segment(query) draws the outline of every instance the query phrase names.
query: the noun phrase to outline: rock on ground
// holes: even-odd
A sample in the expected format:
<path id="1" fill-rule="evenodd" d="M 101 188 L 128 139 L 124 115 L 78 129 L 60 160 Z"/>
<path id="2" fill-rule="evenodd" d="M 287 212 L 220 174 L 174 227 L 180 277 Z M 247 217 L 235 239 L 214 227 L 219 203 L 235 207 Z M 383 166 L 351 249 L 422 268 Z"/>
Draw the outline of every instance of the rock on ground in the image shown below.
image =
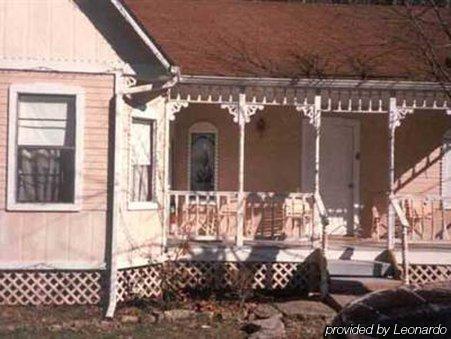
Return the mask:
<path id="1" fill-rule="evenodd" d="M 140 319 L 138 316 L 134 315 L 123 315 L 121 318 L 121 322 L 124 323 L 138 323 Z"/>
<path id="2" fill-rule="evenodd" d="M 281 314 L 265 319 L 255 320 L 247 324 L 243 329 L 250 334 L 249 338 L 255 339 L 278 338 L 283 338 L 286 336 L 285 327 L 284 323 L 283 323 Z"/>
<path id="3" fill-rule="evenodd" d="M 276 308 L 269 304 L 259 304 L 255 309 L 253 312 L 258 319 L 265 319 L 278 315 L 280 315 L 280 313 Z"/>
<path id="4" fill-rule="evenodd" d="M 184 309 L 176 309 L 172 310 L 164 311 L 164 318 L 169 321 L 174 321 L 186 319 L 191 317 L 194 316 L 195 312 L 190 310 Z"/>
<path id="5" fill-rule="evenodd" d="M 336 313 L 332 308 L 318 301 L 304 300 L 297 300 L 280 303 L 276 303 L 274 306 L 285 316 L 290 318 L 307 319 L 315 319 L 332 320 Z"/>

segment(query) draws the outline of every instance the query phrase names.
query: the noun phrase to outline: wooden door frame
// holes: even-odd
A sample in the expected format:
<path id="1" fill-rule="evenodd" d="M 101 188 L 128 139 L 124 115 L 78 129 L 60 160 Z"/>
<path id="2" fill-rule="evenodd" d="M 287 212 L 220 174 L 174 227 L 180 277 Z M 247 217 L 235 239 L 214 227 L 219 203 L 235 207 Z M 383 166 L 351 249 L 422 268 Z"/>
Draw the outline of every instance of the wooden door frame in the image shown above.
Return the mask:
<path id="1" fill-rule="evenodd" d="M 353 172 L 352 208 L 353 211 L 352 216 L 353 221 L 348 219 L 348 225 L 352 225 L 352 234 L 356 235 L 355 232 L 360 226 L 360 181 L 360 120 L 351 118 L 335 117 L 322 117 L 322 122 L 323 124 L 328 121 L 352 127 L 353 131 L 353 164 L 352 168 Z M 308 154 L 307 149 L 308 144 L 307 137 L 308 134 L 306 130 L 307 126 L 311 126 L 307 120 L 308 119 L 302 119 L 302 143 L 301 147 L 302 151 L 301 158 L 301 186 L 303 192 L 308 190 L 308 178 L 309 180 L 308 162 L 315 159 L 308 159 L 303 155 Z M 320 147 L 320 153 L 322 151 Z"/>

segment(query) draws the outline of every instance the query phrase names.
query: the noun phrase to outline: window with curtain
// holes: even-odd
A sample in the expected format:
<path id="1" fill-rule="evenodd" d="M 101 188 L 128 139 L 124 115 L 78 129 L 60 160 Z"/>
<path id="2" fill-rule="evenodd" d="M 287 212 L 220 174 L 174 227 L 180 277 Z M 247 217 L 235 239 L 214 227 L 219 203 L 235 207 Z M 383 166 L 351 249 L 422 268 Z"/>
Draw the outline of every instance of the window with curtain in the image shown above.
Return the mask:
<path id="1" fill-rule="evenodd" d="M 31 94 L 20 94 L 18 98 L 17 117 L 17 132 L 16 201 L 20 203 L 74 203 L 75 160 L 75 139 L 76 131 L 75 104 L 76 96 Z"/>
<path id="2" fill-rule="evenodd" d="M 154 121 L 145 119 L 132 118 L 131 137 L 131 202 L 148 202 L 153 200 L 153 161 L 152 157 L 153 151 L 153 133 Z"/>

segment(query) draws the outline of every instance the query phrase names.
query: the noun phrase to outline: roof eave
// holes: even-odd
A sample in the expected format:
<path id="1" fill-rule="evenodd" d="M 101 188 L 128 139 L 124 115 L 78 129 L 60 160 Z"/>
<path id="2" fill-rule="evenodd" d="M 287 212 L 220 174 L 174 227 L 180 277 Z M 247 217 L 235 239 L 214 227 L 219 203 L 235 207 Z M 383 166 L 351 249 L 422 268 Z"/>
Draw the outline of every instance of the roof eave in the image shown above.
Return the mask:
<path id="1" fill-rule="evenodd" d="M 137 34 L 144 43 L 151 51 L 162 64 L 164 68 L 172 74 L 177 75 L 179 74 L 179 67 L 175 65 L 165 53 L 158 47 L 149 34 L 131 13 L 121 0 L 109 0 L 113 5 L 119 12 L 124 19 L 132 28 Z"/>
<path id="2" fill-rule="evenodd" d="M 289 78 L 245 77 L 217 76 L 191 75 L 180 75 L 180 83 L 191 84 L 195 84 L 231 86 L 265 86 L 288 87 L 313 88 L 348 88 L 394 90 L 443 90 L 443 85 L 437 82 L 416 81 L 404 80 L 383 80 L 343 79 L 330 79 L 308 78 Z M 451 84 L 446 84 L 446 88 L 451 88 Z"/>

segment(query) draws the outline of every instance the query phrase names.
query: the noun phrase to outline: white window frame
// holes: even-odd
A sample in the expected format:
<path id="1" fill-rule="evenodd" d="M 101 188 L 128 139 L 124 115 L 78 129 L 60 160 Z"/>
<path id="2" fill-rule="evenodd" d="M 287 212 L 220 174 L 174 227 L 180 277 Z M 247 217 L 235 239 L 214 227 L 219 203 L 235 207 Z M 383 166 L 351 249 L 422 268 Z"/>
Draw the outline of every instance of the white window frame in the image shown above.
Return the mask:
<path id="1" fill-rule="evenodd" d="M 451 188 L 446 189 L 446 185 L 451 185 L 451 182 L 445 182 L 446 179 L 451 177 L 451 173 L 448 174 L 447 163 L 451 162 L 451 147 L 447 145 L 451 145 L 451 128 L 443 135 L 443 150 L 442 169 L 441 167 L 442 172 L 441 179 L 441 193 L 442 197 L 445 197 L 445 193 L 451 194 L 446 190 L 451 191 Z M 451 197 L 446 195 L 447 200 L 444 199 L 443 204 L 444 209 L 449 210 L 451 209 Z"/>
<path id="2" fill-rule="evenodd" d="M 63 84 L 47 83 L 34 83 L 30 84 L 13 84 L 9 87 L 9 91 L 8 152 L 7 194 L 7 209 L 13 211 L 77 211 L 81 210 L 82 202 L 82 194 L 83 180 L 82 173 L 84 146 L 84 139 L 85 92 L 83 88 L 74 86 L 68 86 Z M 60 95 L 75 96 L 75 127 L 76 131 L 75 136 L 75 164 L 74 187 L 74 202 L 70 203 L 45 203 L 41 202 L 31 203 L 21 203 L 16 201 L 17 177 L 17 132 L 18 100 L 20 94 L 41 95 Z"/>
<path id="3" fill-rule="evenodd" d="M 214 176 L 215 174 L 214 183 L 214 191 L 218 191 L 219 158 L 219 135 L 218 130 L 215 125 L 209 122 L 205 121 L 200 121 L 195 123 L 189 128 L 188 133 L 188 155 L 187 184 L 188 190 L 192 191 L 191 184 L 191 153 L 192 133 L 207 133 L 215 135 L 215 160 L 214 158 L 215 167 Z"/>
<path id="4" fill-rule="evenodd" d="M 158 208 L 156 182 L 157 177 L 156 175 L 158 166 L 157 159 L 157 135 L 158 115 L 157 108 L 150 104 L 149 104 L 132 110 L 129 121 L 130 130 L 129 139 L 129 147 L 128 154 L 129 152 L 128 163 L 128 195 L 128 210 L 157 210 Z M 131 129 L 134 118 L 144 120 L 150 121 L 152 124 L 152 175 L 151 181 L 152 199 L 151 201 L 132 201 L 131 196 L 133 181 L 132 171 L 131 142 Z"/>

